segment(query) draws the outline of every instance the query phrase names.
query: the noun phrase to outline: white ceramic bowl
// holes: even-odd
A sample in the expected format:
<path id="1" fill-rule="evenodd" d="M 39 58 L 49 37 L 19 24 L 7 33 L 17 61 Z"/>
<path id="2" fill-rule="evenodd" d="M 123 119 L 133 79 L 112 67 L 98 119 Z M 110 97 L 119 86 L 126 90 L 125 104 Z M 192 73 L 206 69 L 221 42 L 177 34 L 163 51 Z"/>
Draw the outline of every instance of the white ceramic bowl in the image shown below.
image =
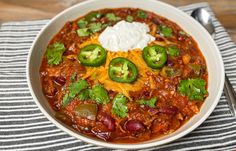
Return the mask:
<path id="1" fill-rule="evenodd" d="M 199 126 L 212 113 L 220 98 L 223 89 L 224 79 L 224 68 L 222 59 L 219 50 L 209 34 L 202 26 L 189 16 L 176 8 L 164 3 L 154 0 L 90 0 L 79 4 L 78 4 L 64 11 L 52 19 L 39 33 L 32 46 L 29 53 L 27 65 L 27 78 L 29 87 L 32 95 L 36 103 L 45 116 L 58 127 L 73 136 L 86 142 L 111 148 L 133 149 L 137 149 L 155 146 L 167 143 L 184 136 Z M 186 124 L 173 133 L 160 138 L 154 139 L 144 142 L 139 143 L 134 145 L 130 144 L 114 144 L 87 137 L 77 132 L 71 128 L 57 120 L 54 116 L 54 111 L 50 107 L 42 92 L 39 73 L 40 64 L 44 52 L 50 39 L 60 30 L 67 21 L 73 20 L 93 10 L 96 10 L 104 8 L 119 8 L 122 7 L 128 7 L 139 8 L 154 12 L 171 20 L 179 25 L 196 40 L 206 60 L 209 74 L 209 83 L 208 87 L 209 95 L 202 106 L 200 112 L 189 120 Z"/>

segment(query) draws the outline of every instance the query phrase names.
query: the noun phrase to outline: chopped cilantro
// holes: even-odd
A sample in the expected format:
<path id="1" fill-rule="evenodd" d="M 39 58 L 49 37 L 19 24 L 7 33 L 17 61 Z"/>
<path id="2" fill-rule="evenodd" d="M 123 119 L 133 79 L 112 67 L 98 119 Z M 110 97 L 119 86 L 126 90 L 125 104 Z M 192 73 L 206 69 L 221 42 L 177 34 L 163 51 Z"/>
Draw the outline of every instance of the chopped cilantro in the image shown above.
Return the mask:
<path id="1" fill-rule="evenodd" d="M 87 21 L 83 18 L 84 19 L 80 19 L 77 23 L 77 25 L 81 28 L 85 28 L 87 26 L 88 22 L 89 21 Z"/>
<path id="2" fill-rule="evenodd" d="M 180 55 L 180 53 L 179 49 L 175 46 L 169 46 L 167 49 L 167 54 L 168 54 L 172 57 L 176 57 Z"/>
<path id="3" fill-rule="evenodd" d="M 62 105 L 65 106 L 66 106 L 70 103 L 71 99 L 69 96 L 68 92 L 67 94 L 65 94 L 62 101 Z"/>
<path id="4" fill-rule="evenodd" d="M 205 95 L 208 93 L 206 89 L 205 90 L 206 83 L 203 79 L 195 78 L 197 79 L 193 79 L 181 80 L 180 84 L 178 86 L 178 90 L 182 95 L 187 96 L 188 96 L 189 100 L 203 100 Z"/>
<path id="5" fill-rule="evenodd" d="M 81 91 L 78 96 L 79 100 L 83 101 L 88 99 L 89 98 L 89 94 L 90 90 L 88 89 L 84 89 L 86 90 Z"/>
<path id="6" fill-rule="evenodd" d="M 133 22 L 133 17 L 129 15 L 126 17 L 127 22 L 128 21 L 129 22 Z"/>
<path id="7" fill-rule="evenodd" d="M 160 25 L 159 28 L 160 33 L 165 37 L 171 37 L 172 35 L 172 29 L 169 27 L 165 25 Z"/>
<path id="8" fill-rule="evenodd" d="M 89 24 L 89 27 L 88 27 L 92 33 L 95 33 L 101 30 L 102 28 L 102 24 L 100 23 L 93 23 Z"/>
<path id="9" fill-rule="evenodd" d="M 147 17 L 147 16 L 146 12 L 145 12 L 141 10 L 139 10 L 137 14 L 138 17 L 142 19 L 148 18 Z"/>
<path id="10" fill-rule="evenodd" d="M 88 86 L 88 85 L 87 81 L 86 81 L 82 79 L 81 79 L 76 82 L 71 84 L 69 90 L 70 91 L 69 96 L 74 97 L 82 90 L 86 89 Z"/>
<path id="11" fill-rule="evenodd" d="M 70 79 L 73 83 L 76 79 L 77 73 L 75 72 L 71 75 Z"/>
<path id="12" fill-rule="evenodd" d="M 106 104 L 110 101 L 108 93 L 104 87 L 100 85 L 97 85 L 95 86 L 91 89 L 89 94 L 90 98 L 98 103 L 102 104 Z"/>
<path id="13" fill-rule="evenodd" d="M 152 98 L 148 100 L 146 100 L 142 99 L 138 101 L 140 103 L 138 104 L 145 105 L 150 107 L 154 107 L 153 108 L 157 106 L 155 105 L 157 100 L 155 96 L 154 98 Z"/>
<path id="14" fill-rule="evenodd" d="M 118 17 L 113 13 L 108 13 L 107 15 L 106 13 L 106 18 L 110 21 L 117 21 L 121 19 L 122 18 Z"/>
<path id="15" fill-rule="evenodd" d="M 63 98 L 62 104 L 64 107 L 68 105 L 76 96 L 77 95 L 83 90 L 88 88 L 89 85 L 88 85 L 87 81 L 86 81 L 82 79 L 78 80 L 78 81 L 71 84 L 69 88 L 69 93 L 65 94 L 65 96 Z"/>
<path id="16" fill-rule="evenodd" d="M 58 65 L 62 60 L 62 56 L 65 50 L 66 50 L 63 43 L 57 42 L 56 42 L 53 44 L 48 46 L 47 50 L 46 51 L 46 56 L 48 64 L 53 65 Z"/>
<path id="17" fill-rule="evenodd" d="M 126 97 L 122 94 L 117 94 L 113 100 L 112 111 L 112 113 L 122 118 L 126 117 L 127 115 L 128 109 L 127 104 L 126 106 L 127 101 Z"/>
<path id="18" fill-rule="evenodd" d="M 83 29 L 78 29 L 77 32 L 78 36 L 83 37 L 89 36 L 90 34 L 90 30 L 89 32 L 88 28 L 81 28 Z"/>

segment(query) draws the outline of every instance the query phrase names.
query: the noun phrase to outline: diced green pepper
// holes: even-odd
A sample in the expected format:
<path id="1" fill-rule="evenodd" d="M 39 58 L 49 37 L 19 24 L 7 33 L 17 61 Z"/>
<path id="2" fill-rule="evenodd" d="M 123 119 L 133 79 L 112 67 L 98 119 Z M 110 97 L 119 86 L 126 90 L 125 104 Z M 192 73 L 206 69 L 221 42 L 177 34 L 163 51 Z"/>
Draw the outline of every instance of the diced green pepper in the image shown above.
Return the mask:
<path id="1" fill-rule="evenodd" d="M 181 75 L 182 74 L 180 69 L 176 69 L 173 67 L 163 67 L 160 73 L 162 75 L 160 76 L 167 77 L 176 77 Z"/>
<path id="2" fill-rule="evenodd" d="M 113 13 L 108 13 L 107 12 L 106 17 L 109 21 L 117 21 L 121 19 L 122 18 L 118 17 Z"/>
<path id="3" fill-rule="evenodd" d="M 89 13 L 86 17 L 85 15 L 85 20 L 89 22 L 95 21 L 103 16 L 102 15 L 102 14 L 98 12 L 93 12 Z"/>
<path id="4" fill-rule="evenodd" d="M 188 65 L 193 71 L 196 76 L 200 76 L 202 70 L 202 66 L 197 64 L 188 64 Z"/>
<path id="5" fill-rule="evenodd" d="M 146 12 L 145 12 L 141 10 L 140 9 L 137 13 L 137 16 L 142 19 L 146 19 L 147 17 L 147 16 Z"/>
<path id="6" fill-rule="evenodd" d="M 176 57 L 180 55 L 180 51 L 179 51 L 178 47 L 174 46 L 170 46 L 168 47 L 167 48 L 167 54 L 168 54 L 172 57 Z"/>
<path id="7" fill-rule="evenodd" d="M 77 33 L 79 37 L 86 37 L 90 35 L 90 32 L 88 28 L 81 28 L 83 29 L 79 29 L 78 28 Z"/>
<path id="8" fill-rule="evenodd" d="M 84 19 L 80 19 L 77 23 L 77 25 L 81 28 L 85 28 L 87 26 L 88 22 L 89 21 L 87 21 L 83 18 Z"/>
<path id="9" fill-rule="evenodd" d="M 172 36 L 172 29 L 169 27 L 165 25 L 160 25 L 159 28 L 159 30 L 162 36 L 163 35 L 164 37 L 168 37 L 167 38 Z"/>
<path id="10" fill-rule="evenodd" d="M 127 21 L 129 22 L 133 22 L 134 18 L 132 16 L 128 15 L 126 18 Z"/>
<path id="11" fill-rule="evenodd" d="M 95 33 L 101 30 L 102 30 L 102 24 L 100 23 L 92 23 L 88 25 L 88 27 L 92 33 Z"/>
<path id="12" fill-rule="evenodd" d="M 75 109 L 75 113 L 78 117 L 79 116 L 83 118 L 86 118 L 90 120 L 96 120 L 97 112 L 98 112 L 98 108 L 96 104 L 82 104 L 78 105 Z"/>

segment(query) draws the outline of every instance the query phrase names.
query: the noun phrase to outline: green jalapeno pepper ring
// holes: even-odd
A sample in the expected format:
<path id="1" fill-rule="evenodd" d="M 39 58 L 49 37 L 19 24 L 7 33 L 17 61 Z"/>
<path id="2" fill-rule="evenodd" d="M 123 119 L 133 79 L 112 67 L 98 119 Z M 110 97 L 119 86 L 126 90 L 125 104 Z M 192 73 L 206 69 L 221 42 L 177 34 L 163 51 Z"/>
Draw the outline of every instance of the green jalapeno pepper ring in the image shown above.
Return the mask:
<path id="1" fill-rule="evenodd" d="M 121 57 L 118 57 L 111 60 L 109 66 L 109 71 L 108 71 L 110 79 L 117 82 L 124 83 L 130 83 L 134 82 L 137 78 L 138 74 L 138 70 L 135 64 L 129 60 L 125 58 Z"/>
<path id="2" fill-rule="evenodd" d="M 86 46 L 82 48 L 81 48 L 80 52 L 78 56 L 78 59 L 82 65 L 88 66 L 97 67 L 103 64 L 106 60 L 107 51 L 104 48 L 97 44 L 91 44 Z"/>
<path id="3" fill-rule="evenodd" d="M 166 48 L 162 46 L 158 45 L 153 45 L 151 46 L 147 46 L 143 49 L 143 53 L 142 55 L 144 60 L 148 66 L 154 69 L 158 69 L 164 66 L 167 60 L 167 57 Z"/>

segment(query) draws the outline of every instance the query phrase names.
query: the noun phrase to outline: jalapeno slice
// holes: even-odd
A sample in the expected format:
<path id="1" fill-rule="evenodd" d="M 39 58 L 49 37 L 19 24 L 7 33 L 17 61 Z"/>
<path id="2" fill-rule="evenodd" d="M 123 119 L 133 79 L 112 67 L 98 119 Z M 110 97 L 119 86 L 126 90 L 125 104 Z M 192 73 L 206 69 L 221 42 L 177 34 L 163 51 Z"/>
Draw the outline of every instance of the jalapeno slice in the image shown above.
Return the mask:
<path id="1" fill-rule="evenodd" d="M 117 57 L 117 58 L 112 59 L 109 65 L 109 71 L 108 71 L 110 79 L 117 82 L 124 83 L 130 83 L 134 82 L 137 78 L 138 74 L 138 70 L 135 64 L 129 60 L 125 58 L 121 57 Z"/>
<path id="2" fill-rule="evenodd" d="M 166 48 L 162 46 L 158 45 L 153 45 L 151 46 L 147 46 L 143 49 L 143 53 L 142 55 L 144 60 L 148 66 L 154 69 L 158 69 L 164 66 L 167 60 L 167 57 Z"/>
<path id="3" fill-rule="evenodd" d="M 82 65 L 88 66 L 97 67 L 101 65 L 105 62 L 106 58 L 107 52 L 104 48 L 97 44 L 91 44 L 86 46 L 82 48 L 81 48 L 80 52 L 78 56 L 78 59 Z"/>

